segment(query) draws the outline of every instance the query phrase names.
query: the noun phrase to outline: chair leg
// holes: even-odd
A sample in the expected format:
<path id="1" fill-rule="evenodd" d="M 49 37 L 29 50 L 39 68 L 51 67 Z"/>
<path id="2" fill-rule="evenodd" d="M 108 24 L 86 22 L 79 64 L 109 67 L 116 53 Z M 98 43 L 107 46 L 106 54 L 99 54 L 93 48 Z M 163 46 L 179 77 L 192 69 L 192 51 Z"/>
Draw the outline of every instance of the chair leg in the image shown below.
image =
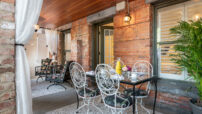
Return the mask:
<path id="1" fill-rule="evenodd" d="M 48 89 L 52 86 L 57 85 L 63 87 L 66 91 L 66 87 L 61 84 L 59 84 L 55 83 L 50 85 L 46 88 Z"/>
<path id="2" fill-rule="evenodd" d="M 103 114 L 102 110 L 96 106 L 95 106 L 93 102 L 90 101 L 93 99 L 84 99 L 84 105 L 83 105 L 76 110 L 75 113 L 78 113 L 79 110 L 86 106 L 87 106 L 87 114 L 89 113 L 90 109 L 89 107 L 92 106 L 93 107 Z"/>
<path id="3" fill-rule="evenodd" d="M 79 107 L 79 97 L 77 93 L 76 92 L 77 100 L 77 110 Z"/>
<path id="4" fill-rule="evenodd" d="M 55 84 L 62 87 L 66 90 L 67 88 L 61 84 Z"/>
<path id="5" fill-rule="evenodd" d="M 39 76 L 36 81 L 37 84 L 38 82 L 38 81 L 40 77 L 41 76 Z"/>
<path id="6" fill-rule="evenodd" d="M 75 114 L 78 113 L 79 110 L 86 106 L 86 104 L 83 105 L 76 110 L 75 113 Z"/>
<path id="7" fill-rule="evenodd" d="M 87 102 L 87 114 L 89 113 L 89 109 L 90 101 L 92 99 L 88 99 Z"/>
<path id="8" fill-rule="evenodd" d="M 93 107 L 97 109 L 97 110 L 103 114 L 102 110 L 93 104 L 92 105 Z"/>
<path id="9" fill-rule="evenodd" d="M 136 114 L 138 114 L 139 110 L 138 112 L 138 103 L 137 98 L 135 104 L 136 102 L 135 106 L 136 104 Z"/>
<path id="10" fill-rule="evenodd" d="M 39 75 L 36 81 L 37 84 L 39 82 L 37 81 L 41 78 L 43 81 L 43 77 Z"/>
<path id="11" fill-rule="evenodd" d="M 43 80 L 44 80 L 43 77 L 39 77 Z"/>
<path id="12" fill-rule="evenodd" d="M 55 83 L 50 85 L 46 88 L 48 89 L 52 86 L 57 85 Z"/>
<path id="13" fill-rule="evenodd" d="M 144 107 L 142 103 L 142 98 L 140 104 L 141 108 L 142 108 L 149 114 L 150 114 L 150 111 Z"/>
<path id="14" fill-rule="evenodd" d="M 112 114 L 123 114 L 123 110 L 111 109 Z"/>

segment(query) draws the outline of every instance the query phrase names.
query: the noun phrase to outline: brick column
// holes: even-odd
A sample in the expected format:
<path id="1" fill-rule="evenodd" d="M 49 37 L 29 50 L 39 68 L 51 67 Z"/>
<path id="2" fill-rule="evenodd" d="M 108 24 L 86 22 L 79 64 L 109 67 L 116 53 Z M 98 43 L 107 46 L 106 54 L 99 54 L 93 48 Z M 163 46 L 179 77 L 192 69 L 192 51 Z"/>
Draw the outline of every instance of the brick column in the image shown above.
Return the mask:
<path id="1" fill-rule="evenodd" d="M 90 55 L 91 51 L 90 47 L 91 43 L 91 34 L 90 29 L 91 31 L 91 25 L 87 23 L 87 19 L 86 17 L 79 20 L 75 21 L 72 23 L 71 36 L 72 36 L 71 40 L 71 59 L 78 62 L 83 66 L 86 71 L 90 70 L 90 65 L 91 57 Z"/>
<path id="2" fill-rule="evenodd" d="M 15 35 L 15 18 L 14 20 L 15 7 L 14 2 L 15 4 L 15 0 L 1 0 L 0 3 L 0 114 L 14 114 L 16 109 L 15 97 L 15 72 L 15 58 L 14 60 L 15 52 L 15 48 L 14 44 L 15 40 L 14 41 Z"/>

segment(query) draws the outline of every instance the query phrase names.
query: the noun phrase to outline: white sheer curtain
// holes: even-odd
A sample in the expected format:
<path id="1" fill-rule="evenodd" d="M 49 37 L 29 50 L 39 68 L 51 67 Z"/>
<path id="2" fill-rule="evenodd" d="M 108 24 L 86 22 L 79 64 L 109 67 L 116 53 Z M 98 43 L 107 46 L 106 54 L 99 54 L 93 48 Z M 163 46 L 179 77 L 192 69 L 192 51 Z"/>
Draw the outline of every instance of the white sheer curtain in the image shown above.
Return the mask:
<path id="1" fill-rule="evenodd" d="M 57 44 L 59 36 L 59 33 L 57 31 L 45 29 L 46 41 L 47 46 L 48 44 L 48 49 L 51 54 L 55 53 L 53 52 L 57 53 Z"/>
<path id="2" fill-rule="evenodd" d="M 15 15 L 16 25 L 16 36 L 15 40 L 16 44 L 16 98 L 17 114 L 32 114 L 32 98 L 31 93 L 30 74 L 29 65 L 27 59 L 27 58 L 24 47 L 22 45 L 26 44 L 32 36 L 34 32 L 34 28 L 33 25 L 37 23 L 42 5 L 43 1 L 44 0 L 16 0 L 16 11 Z"/>

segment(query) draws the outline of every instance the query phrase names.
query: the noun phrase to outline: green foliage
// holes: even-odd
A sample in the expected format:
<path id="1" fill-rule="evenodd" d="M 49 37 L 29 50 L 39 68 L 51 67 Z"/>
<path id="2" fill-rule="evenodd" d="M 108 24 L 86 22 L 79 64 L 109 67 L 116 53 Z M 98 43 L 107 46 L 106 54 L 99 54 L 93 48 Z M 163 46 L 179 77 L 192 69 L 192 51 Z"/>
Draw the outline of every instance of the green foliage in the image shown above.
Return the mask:
<path id="1" fill-rule="evenodd" d="M 187 22 L 183 21 L 179 22 L 179 25 L 175 26 L 174 28 L 170 29 L 172 35 L 173 35 L 178 38 L 175 42 L 176 44 L 174 47 L 175 51 L 179 53 L 177 54 L 172 54 L 173 58 L 172 60 L 180 66 L 181 70 L 186 69 L 187 69 L 188 72 L 190 76 L 192 76 L 196 82 L 196 86 L 199 92 L 199 96 L 201 101 L 202 99 L 202 19 L 200 19 L 196 21 L 191 21 Z"/>

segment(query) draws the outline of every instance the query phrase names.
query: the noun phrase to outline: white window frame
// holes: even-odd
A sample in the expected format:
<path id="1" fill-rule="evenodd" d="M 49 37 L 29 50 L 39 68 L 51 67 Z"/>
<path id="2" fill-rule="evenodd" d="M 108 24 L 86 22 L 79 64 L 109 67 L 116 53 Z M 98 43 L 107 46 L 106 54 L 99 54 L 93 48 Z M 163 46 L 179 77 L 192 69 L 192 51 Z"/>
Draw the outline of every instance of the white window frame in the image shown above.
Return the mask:
<path id="1" fill-rule="evenodd" d="M 200 2 L 200 4 L 202 4 L 202 0 L 199 0 L 199 1 L 195 2 L 197 1 L 190 1 L 174 5 L 158 9 L 157 12 L 157 51 L 158 67 L 158 73 L 160 78 L 169 79 L 180 80 L 189 81 L 193 81 L 193 79 L 189 77 L 186 69 L 183 71 L 182 71 L 181 75 L 171 74 L 165 73 L 161 73 L 161 51 L 158 43 L 162 41 L 159 41 L 161 37 L 160 28 L 160 19 L 159 14 L 163 11 L 170 10 L 168 11 L 174 10 L 176 10 L 172 8 L 180 8 L 181 6 L 183 14 L 182 19 L 184 21 L 188 21 L 187 12 L 187 8 L 192 6 L 193 5 L 198 4 Z"/>

